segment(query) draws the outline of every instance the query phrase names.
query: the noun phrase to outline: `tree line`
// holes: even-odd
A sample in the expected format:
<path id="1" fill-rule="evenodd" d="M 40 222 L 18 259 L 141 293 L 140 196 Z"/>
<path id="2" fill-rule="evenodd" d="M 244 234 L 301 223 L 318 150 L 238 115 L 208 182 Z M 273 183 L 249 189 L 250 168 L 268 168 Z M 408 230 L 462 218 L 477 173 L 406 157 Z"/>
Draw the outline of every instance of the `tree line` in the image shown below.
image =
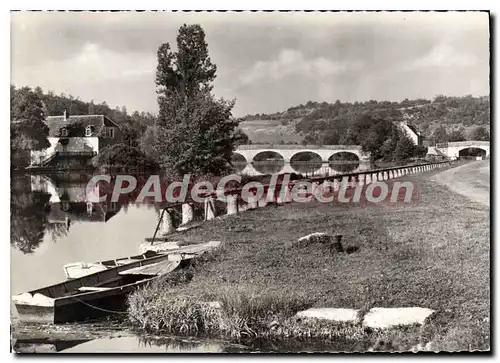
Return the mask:
<path id="1" fill-rule="evenodd" d="M 342 143 L 342 136 L 346 134 L 346 129 L 361 115 L 369 115 L 395 121 L 407 120 L 417 128 L 432 145 L 437 137 L 439 142 L 448 141 L 459 141 L 459 139 L 474 139 L 478 137 L 482 140 L 489 138 L 490 118 L 490 96 L 474 97 L 470 96 L 458 97 L 449 97 L 438 95 L 432 100 L 422 99 L 410 100 L 406 99 L 400 102 L 380 101 L 372 100 L 364 102 L 342 102 L 338 100 L 333 103 L 309 101 L 305 104 L 291 107 L 285 111 L 271 114 L 263 114 L 247 115 L 239 119 L 239 121 L 265 120 L 281 120 L 283 125 L 289 124 L 291 120 L 295 120 L 295 132 L 305 135 L 308 143 L 319 144 Z M 466 128 L 472 129 L 467 133 Z"/>

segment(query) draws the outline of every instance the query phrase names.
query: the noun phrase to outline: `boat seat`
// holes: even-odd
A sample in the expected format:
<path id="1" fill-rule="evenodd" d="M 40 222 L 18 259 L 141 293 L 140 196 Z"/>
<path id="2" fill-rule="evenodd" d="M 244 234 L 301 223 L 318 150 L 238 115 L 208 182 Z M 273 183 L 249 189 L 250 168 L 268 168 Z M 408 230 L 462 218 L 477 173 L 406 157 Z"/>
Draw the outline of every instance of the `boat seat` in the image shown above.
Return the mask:
<path id="1" fill-rule="evenodd" d="M 112 289 L 108 287 L 90 287 L 82 286 L 84 287 L 80 287 L 78 290 L 83 292 L 88 291 L 104 291 Z"/>

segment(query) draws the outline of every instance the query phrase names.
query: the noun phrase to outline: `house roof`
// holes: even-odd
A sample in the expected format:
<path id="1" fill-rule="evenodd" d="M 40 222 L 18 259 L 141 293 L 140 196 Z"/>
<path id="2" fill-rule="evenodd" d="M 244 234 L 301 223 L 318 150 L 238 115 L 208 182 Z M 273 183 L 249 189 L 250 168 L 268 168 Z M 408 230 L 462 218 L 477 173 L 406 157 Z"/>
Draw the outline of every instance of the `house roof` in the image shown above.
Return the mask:
<path id="1" fill-rule="evenodd" d="M 104 125 L 104 115 L 70 115 L 65 120 L 64 116 L 48 116 L 46 119 L 47 124 L 49 127 L 50 131 L 58 130 L 68 125 L 80 123 L 85 127 L 90 126 L 94 126 L 96 127 Z"/>

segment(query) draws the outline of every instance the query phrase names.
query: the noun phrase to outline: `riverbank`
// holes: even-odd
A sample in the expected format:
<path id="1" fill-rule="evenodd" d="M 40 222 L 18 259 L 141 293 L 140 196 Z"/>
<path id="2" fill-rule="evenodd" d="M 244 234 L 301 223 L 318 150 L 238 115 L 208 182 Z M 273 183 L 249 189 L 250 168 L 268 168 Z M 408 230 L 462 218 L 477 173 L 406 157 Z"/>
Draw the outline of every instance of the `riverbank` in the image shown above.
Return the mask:
<path id="1" fill-rule="evenodd" d="M 380 204 L 294 203 L 279 207 L 275 206 L 206 222 L 202 227 L 171 238 L 178 240 L 222 240 L 224 249 L 199 261 L 188 271 L 164 277 L 130 296 L 129 317 L 135 325 L 148 331 L 181 334 L 210 334 L 238 339 L 253 338 L 308 338 L 362 340 L 375 349 L 407 350 L 418 344 L 431 344 L 433 350 L 458 350 L 489 349 L 489 229 L 489 207 L 474 202 L 429 179 L 434 173 L 409 175 L 397 180 L 413 182 L 418 198 L 409 203 Z M 298 311 L 313 307 L 358 308 L 363 316 L 371 307 L 408 307 L 412 305 L 437 310 L 425 325 L 393 330 L 375 330 L 363 327 L 360 321 L 345 323 L 300 319 L 295 316 Z M 315 231 L 343 235 L 344 248 L 354 253 L 331 253 L 327 246 L 316 244 L 302 247 L 290 246 L 299 238 Z M 221 307 L 204 302 L 220 301 Z"/>

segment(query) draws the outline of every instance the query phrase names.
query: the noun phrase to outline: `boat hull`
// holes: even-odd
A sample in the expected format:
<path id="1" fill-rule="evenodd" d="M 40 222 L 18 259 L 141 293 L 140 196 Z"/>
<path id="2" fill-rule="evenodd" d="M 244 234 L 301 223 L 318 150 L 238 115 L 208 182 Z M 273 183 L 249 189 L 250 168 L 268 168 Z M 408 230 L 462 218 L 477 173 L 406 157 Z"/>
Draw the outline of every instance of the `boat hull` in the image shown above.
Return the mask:
<path id="1" fill-rule="evenodd" d="M 169 261 L 167 255 L 160 255 L 152 258 L 109 269 L 76 279 L 67 280 L 63 282 L 40 289 L 14 296 L 12 298 L 20 319 L 25 322 L 48 323 L 54 324 L 68 322 L 74 322 L 94 319 L 113 314 L 125 316 L 127 307 L 127 295 L 138 288 L 155 279 L 162 274 L 169 273 L 177 268 L 186 266 L 190 260 L 178 261 Z"/>
<path id="2" fill-rule="evenodd" d="M 20 318 L 23 322 L 56 324 L 67 322 L 75 322 L 96 319 L 111 315 L 122 315 L 126 314 L 127 306 L 127 296 L 136 289 L 154 279 L 155 277 L 140 282 L 121 287 L 117 287 L 106 291 L 99 291 L 66 298 L 61 301 L 56 300 L 54 306 L 38 306 L 14 303 Z"/>

